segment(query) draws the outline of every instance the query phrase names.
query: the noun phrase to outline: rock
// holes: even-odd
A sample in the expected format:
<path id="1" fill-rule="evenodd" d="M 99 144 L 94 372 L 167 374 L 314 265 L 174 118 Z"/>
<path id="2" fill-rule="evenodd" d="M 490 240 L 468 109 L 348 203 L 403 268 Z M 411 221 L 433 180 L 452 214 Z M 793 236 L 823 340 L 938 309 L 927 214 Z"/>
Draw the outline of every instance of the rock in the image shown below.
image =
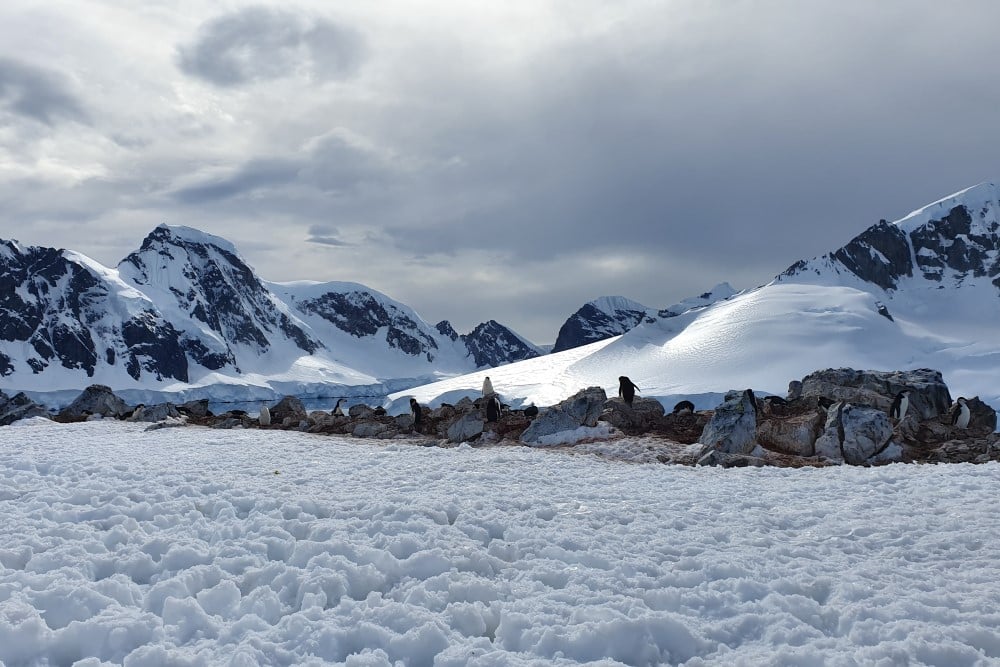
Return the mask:
<path id="1" fill-rule="evenodd" d="M 152 424 L 144 429 L 146 431 L 150 431 L 159 430 L 165 428 L 170 428 L 186 426 L 187 424 L 187 419 L 184 415 L 178 418 L 170 417 Z"/>
<path id="2" fill-rule="evenodd" d="M 166 403 L 146 406 L 137 414 L 134 412 L 132 416 L 128 417 L 128 421 L 141 422 L 158 422 L 170 418 L 177 418 L 181 416 L 180 412 L 176 408 L 173 403 Z"/>
<path id="3" fill-rule="evenodd" d="M 95 384 L 88 387 L 68 406 L 59 413 L 59 417 L 65 419 L 83 419 L 92 414 L 99 414 L 106 417 L 122 418 L 131 414 L 133 410 L 120 398 L 116 396 L 108 386 Z"/>
<path id="4" fill-rule="evenodd" d="M 0 392 L 0 425 L 9 425 L 19 420 L 38 416 L 51 417 L 45 407 L 32 401 L 27 395 L 21 392 L 10 398 L 6 396 L 3 392 Z"/>
<path id="5" fill-rule="evenodd" d="M 541 412 L 521 435 L 521 441 L 526 442 L 538 442 L 541 437 L 564 431 L 573 430 L 581 426 L 596 426 L 598 420 L 607 401 L 607 395 L 601 387 L 590 387 L 578 392 L 569 398 Z"/>
<path id="6" fill-rule="evenodd" d="M 280 423 L 284 425 L 287 419 L 291 418 L 291 424 L 296 424 L 307 419 L 307 413 L 301 401 L 297 398 L 293 396 L 285 396 L 275 405 L 270 408 L 271 422 L 274 424 Z"/>
<path id="7" fill-rule="evenodd" d="M 211 428 L 224 429 L 243 428 L 244 426 L 242 418 L 232 417 L 225 417 L 220 421 L 211 425 Z"/>
<path id="8" fill-rule="evenodd" d="M 908 371 L 859 371 L 847 368 L 821 370 L 810 374 L 802 380 L 802 397 L 821 396 L 856 405 L 869 405 L 887 412 L 895 395 L 904 389 L 910 389 L 909 410 L 919 421 L 935 418 L 950 411 L 951 398 L 940 372 L 929 369 L 919 369 Z"/>
<path id="9" fill-rule="evenodd" d="M 830 408 L 824 431 L 815 443 L 816 454 L 834 461 L 842 461 L 854 465 L 861 465 L 866 463 L 889 446 L 894 431 L 885 412 L 875 408 L 850 404 L 841 402 Z"/>
<path id="10" fill-rule="evenodd" d="M 456 413 L 463 414 L 467 413 L 478 408 L 475 402 L 469 397 L 463 397 L 452 407 Z"/>
<path id="11" fill-rule="evenodd" d="M 766 415 L 757 426 L 757 441 L 765 448 L 793 455 L 809 457 L 815 455 L 815 442 L 823 431 L 826 420 L 826 412 L 813 409 L 800 414 L 786 416 Z"/>
<path id="12" fill-rule="evenodd" d="M 633 432 L 644 433 L 650 431 L 661 417 L 665 416 L 665 410 L 659 401 L 651 398 L 635 397 L 631 408 L 619 398 L 615 397 L 607 400 L 603 405 L 600 419 L 625 432 Z"/>
<path id="13" fill-rule="evenodd" d="M 697 465 L 702 466 L 718 466 L 726 468 L 741 467 L 762 467 L 768 464 L 764 459 L 744 454 L 732 454 L 723 452 L 714 448 L 705 452 L 697 461 Z"/>
<path id="14" fill-rule="evenodd" d="M 389 426 L 376 421 L 365 421 L 355 425 L 352 431 L 353 437 L 374 438 L 389 430 Z"/>
<path id="15" fill-rule="evenodd" d="M 456 443 L 472 440 L 480 436 L 484 429 L 484 421 L 478 413 L 474 412 L 469 412 L 464 414 L 447 427 L 447 438 L 449 442 Z"/>
<path id="16" fill-rule="evenodd" d="M 397 428 L 404 430 L 410 430 L 413 428 L 414 418 L 412 414 L 402 414 L 393 418 L 393 421 Z"/>
<path id="17" fill-rule="evenodd" d="M 520 438 L 523 443 L 538 443 L 542 437 L 565 431 L 575 430 L 581 426 L 577 418 L 563 411 L 550 408 L 541 412 L 522 433 Z"/>
<path id="18" fill-rule="evenodd" d="M 797 380 L 794 380 L 789 382 L 788 390 L 786 396 L 786 401 L 791 401 L 799 399 L 802 395 L 803 383 Z"/>
<path id="19" fill-rule="evenodd" d="M 350 407 L 348 411 L 348 416 L 352 419 L 368 419 L 374 417 L 375 413 L 374 409 L 364 404 L 357 404 Z"/>
<path id="20" fill-rule="evenodd" d="M 699 441 L 704 444 L 706 453 L 711 449 L 728 454 L 747 454 L 756 446 L 756 408 L 752 392 L 745 390 L 741 391 L 731 391 L 726 394 L 723 404 L 717 407 L 711 419 L 704 429 Z"/>
<path id="21" fill-rule="evenodd" d="M 209 399 L 199 399 L 183 403 L 177 406 L 177 410 L 182 414 L 195 418 L 205 418 L 209 413 L 208 409 L 209 403 Z"/>
<path id="22" fill-rule="evenodd" d="M 992 433 L 996 431 L 997 421 L 997 415 L 995 410 L 991 407 L 983 402 L 977 396 L 966 400 L 966 402 L 970 410 L 970 419 L 968 428 L 966 430 L 971 434 L 983 436 Z"/>

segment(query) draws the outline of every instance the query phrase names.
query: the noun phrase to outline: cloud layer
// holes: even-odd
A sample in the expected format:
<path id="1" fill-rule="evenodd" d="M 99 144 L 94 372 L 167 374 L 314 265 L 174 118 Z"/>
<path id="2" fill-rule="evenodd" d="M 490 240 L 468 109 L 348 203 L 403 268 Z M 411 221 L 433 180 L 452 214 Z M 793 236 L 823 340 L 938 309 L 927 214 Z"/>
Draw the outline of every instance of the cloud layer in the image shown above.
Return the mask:
<path id="1" fill-rule="evenodd" d="M 994 67 L 1000 48 L 991 31 L 1000 19 L 1000 6 L 988 0 L 964 0 L 956 5 L 907 0 L 874 3 L 690 0 L 667 3 L 576 1 L 480 3 L 384 2 L 237 4 L 229 10 L 170 1 L 134 8 L 98 2 L 94 11 L 50 10 L 15 1 L 0 10 L 0 237 L 76 249 L 115 265 L 160 221 L 191 225 L 232 240 L 267 280 L 356 280 L 406 302 L 431 322 L 449 318 L 463 331 L 493 317 L 538 342 L 552 342 L 562 321 L 588 299 L 617 293 L 659 308 L 726 280 L 742 288 L 764 282 L 796 260 L 835 248 L 880 218 L 894 219 L 936 198 L 1000 174 L 996 113 L 1000 100 Z"/>

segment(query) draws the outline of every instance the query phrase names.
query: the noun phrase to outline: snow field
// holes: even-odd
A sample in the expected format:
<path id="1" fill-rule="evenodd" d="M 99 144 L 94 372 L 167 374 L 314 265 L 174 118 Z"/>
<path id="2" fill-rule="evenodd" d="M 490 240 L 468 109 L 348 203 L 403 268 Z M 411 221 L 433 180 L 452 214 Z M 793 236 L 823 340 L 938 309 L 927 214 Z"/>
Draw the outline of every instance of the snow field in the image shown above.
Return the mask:
<path id="1" fill-rule="evenodd" d="M 437 449 L 271 431 L 218 431 L 190 428 L 144 432 L 141 425 L 105 422 L 64 425 L 33 419 L 0 430 L 0 661 L 12 665 L 434 665 L 854 665 L 988 665 L 1000 660 L 997 493 L 1000 465 L 804 469 L 723 469 L 629 464 L 564 452 L 515 447 Z"/>

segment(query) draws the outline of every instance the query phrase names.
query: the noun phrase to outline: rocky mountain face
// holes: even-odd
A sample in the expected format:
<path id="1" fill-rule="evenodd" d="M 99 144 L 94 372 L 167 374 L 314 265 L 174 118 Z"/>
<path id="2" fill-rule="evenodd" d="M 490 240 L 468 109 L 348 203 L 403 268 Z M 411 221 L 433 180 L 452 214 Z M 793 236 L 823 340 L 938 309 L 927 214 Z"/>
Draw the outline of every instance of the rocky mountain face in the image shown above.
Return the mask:
<path id="1" fill-rule="evenodd" d="M 188 380 L 188 362 L 180 344 L 180 334 L 158 311 L 154 304 L 81 256 L 74 253 L 49 248 L 23 247 L 14 242 L 2 241 L 0 245 L 0 337 L 5 351 L 0 351 L 0 375 L 9 376 L 16 371 L 12 352 L 15 347 L 20 351 L 20 360 L 37 376 L 53 366 L 79 370 L 91 378 L 98 364 L 123 365 L 128 375 L 137 380 L 147 375 L 157 380 L 168 378 L 184 381 Z"/>
<path id="2" fill-rule="evenodd" d="M 653 309 L 621 296 L 605 296 L 587 303 L 567 319 L 560 329 L 557 339 L 552 351 L 557 352 L 577 347 L 626 333 L 643 322 L 652 324 L 658 318 L 674 317 L 695 308 L 707 306 L 732 296 L 737 292 L 727 283 L 720 283 L 708 291 L 659 310 Z"/>
<path id="3" fill-rule="evenodd" d="M 560 329 L 552 352 L 558 352 L 606 339 L 629 331 L 647 318 L 652 323 L 655 311 L 639 303 L 620 296 L 606 296 L 586 303 L 566 320 Z"/>
<path id="4" fill-rule="evenodd" d="M 190 228 L 160 225 L 113 270 L 76 253 L 48 248 L 24 247 L 13 241 L 0 241 L 0 377 L 40 377 L 24 384 L 34 388 L 75 388 L 90 384 L 90 377 L 110 385 L 152 386 L 170 381 L 193 382 L 211 372 L 235 378 L 250 373 L 266 373 L 310 356 L 309 368 L 373 364 L 378 370 L 359 368 L 355 374 L 389 379 L 383 371 L 397 360 L 412 360 L 399 377 L 414 377 L 439 371 L 465 372 L 535 356 L 539 350 L 513 332 L 492 320 L 461 337 L 446 321 L 431 327 L 409 308 L 359 284 L 349 283 L 282 285 L 262 281 L 228 241 Z"/>
<path id="5" fill-rule="evenodd" d="M 916 211 L 895 223 L 882 220 L 857 236 L 844 246 L 822 257 L 796 262 L 778 278 L 806 279 L 834 275 L 852 276 L 888 291 L 901 289 L 907 279 L 920 279 L 936 286 L 957 287 L 984 278 L 1000 290 L 1000 188 L 992 183 L 983 183 Z"/>
<path id="6" fill-rule="evenodd" d="M 478 325 L 471 333 L 459 336 L 469 351 L 475 362 L 477 368 L 490 367 L 540 356 L 542 351 L 506 327 L 493 320 Z M 501 359 L 507 359 L 508 361 L 497 363 Z"/>

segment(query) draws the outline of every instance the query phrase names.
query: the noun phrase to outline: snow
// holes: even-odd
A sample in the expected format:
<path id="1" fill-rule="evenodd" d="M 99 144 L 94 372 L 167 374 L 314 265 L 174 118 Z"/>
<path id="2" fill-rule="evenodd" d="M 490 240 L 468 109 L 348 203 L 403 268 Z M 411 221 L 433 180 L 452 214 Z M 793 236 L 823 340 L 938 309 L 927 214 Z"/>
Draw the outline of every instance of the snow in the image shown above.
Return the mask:
<path id="1" fill-rule="evenodd" d="M 990 209 L 993 213 L 985 223 L 996 222 L 996 213 L 1000 208 L 1000 186 L 992 182 L 984 182 L 955 193 L 925 206 L 910 213 L 894 223 L 908 233 L 932 220 L 947 216 L 951 209 L 960 205 L 966 206 L 968 210 L 973 216 L 973 220 L 978 219 L 975 213 L 984 209 Z"/>
<path id="2" fill-rule="evenodd" d="M 589 302 L 589 305 L 611 317 L 616 317 L 618 313 L 623 311 L 652 312 L 652 309 L 635 301 L 622 296 L 603 296 Z"/>
<path id="3" fill-rule="evenodd" d="M 559 450 L 507 447 L 440 449 L 272 431 L 214 431 L 192 427 L 144 432 L 140 426 L 107 420 L 65 426 L 37 419 L 0 430 L 0 662 L 9 665 L 439 665 L 821 665 L 986 665 L 1000 660 L 1000 635 L 995 607 L 999 577 L 1000 517 L 995 511 L 998 464 L 806 469 L 725 469 L 623 463 Z"/>
<path id="4" fill-rule="evenodd" d="M 1000 326 L 1000 306 L 985 285 L 981 291 L 966 289 L 967 300 L 955 299 L 953 294 L 930 290 L 913 298 L 899 293 L 894 299 L 852 287 L 779 282 L 738 295 L 705 308 L 639 326 L 624 335 L 579 348 L 390 394 L 390 410 L 402 411 L 409 395 L 426 405 L 454 402 L 464 395 L 476 398 L 484 374 L 489 374 L 497 392 L 509 405 L 552 405 L 589 386 L 602 386 L 610 397 L 617 394 L 618 377 L 625 374 L 640 387 L 642 396 L 659 399 L 668 411 L 678 400 L 691 399 L 699 409 L 715 408 L 719 395 L 729 389 L 751 388 L 762 394 L 785 395 L 789 381 L 798 380 L 817 369 L 845 367 L 879 370 L 931 368 L 941 371 L 954 396 L 978 396 L 989 404 L 1000 407 L 1000 389 L 994 380 L 1000 367 L 1000 343 L 994 334 Z M 896 321 L 878 315 L 878 300 L 884 300 Z"/>

